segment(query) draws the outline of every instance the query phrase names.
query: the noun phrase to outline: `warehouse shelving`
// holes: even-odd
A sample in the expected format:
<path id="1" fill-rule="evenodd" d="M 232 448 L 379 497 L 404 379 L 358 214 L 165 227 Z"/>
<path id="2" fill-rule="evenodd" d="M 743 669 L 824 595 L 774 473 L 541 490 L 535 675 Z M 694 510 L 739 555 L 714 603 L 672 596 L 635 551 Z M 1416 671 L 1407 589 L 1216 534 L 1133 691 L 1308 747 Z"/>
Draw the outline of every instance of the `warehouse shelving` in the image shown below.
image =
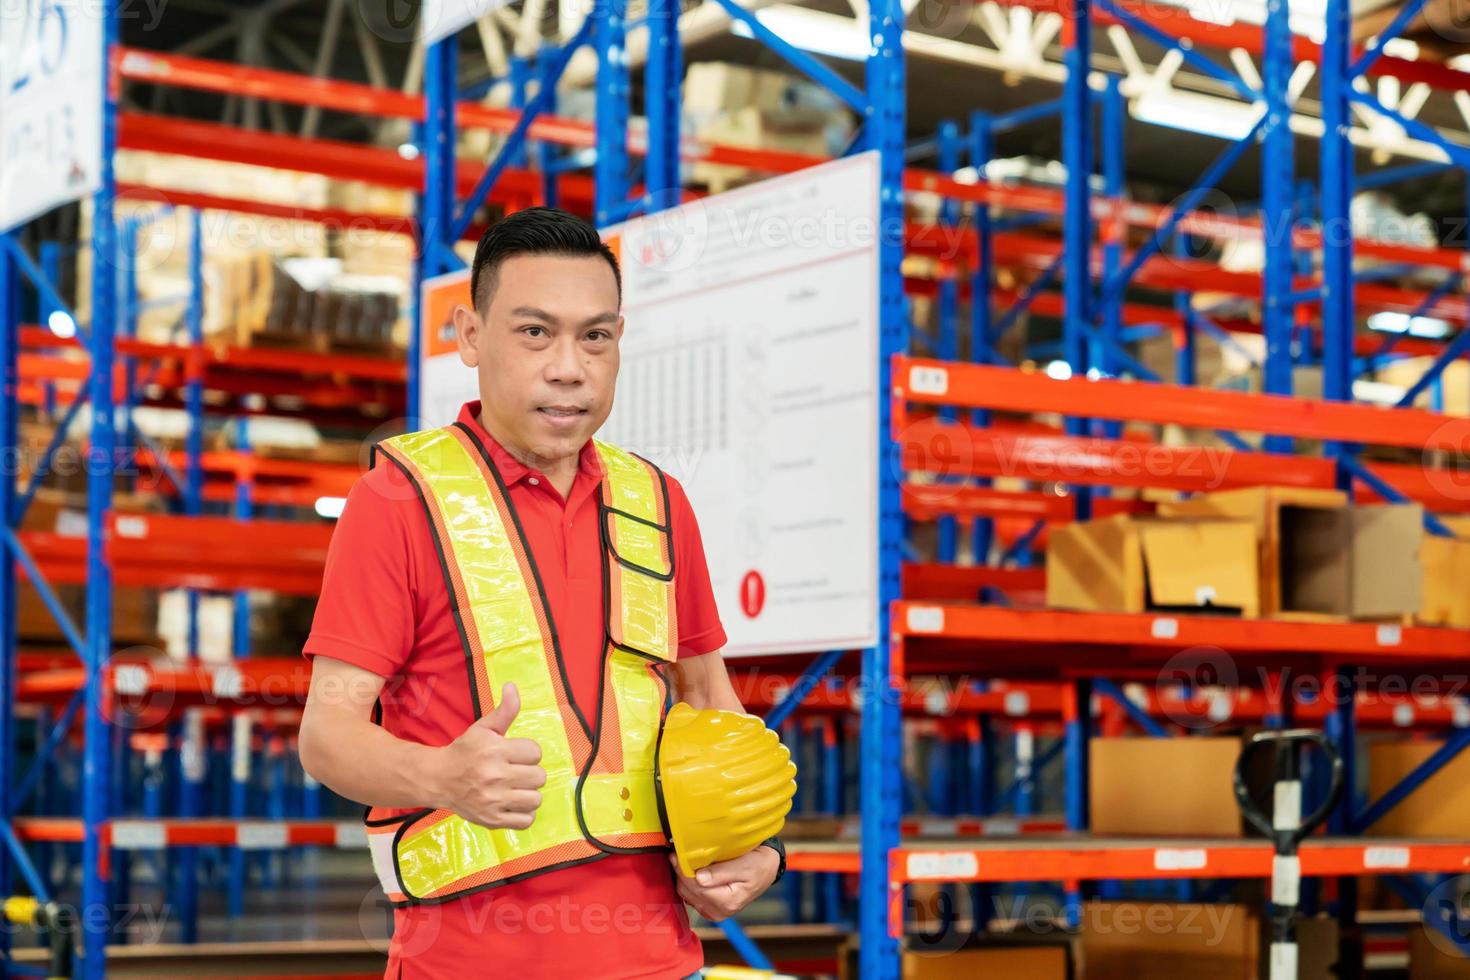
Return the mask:
<path id="1" fill-rule="evenodd" d="M 482 168 L 451 159 L 455 121 L 569 147 L 600 149 L 592 177 L 563 172 L 554 181 L 562 204 L 609 221 L 676 201 L 680 156 L 781 173 L 821 162 L 800 154 L 701 146 L 678 133 L 678 42 L 672 18 L 651 16 L 649 127 L 646 136 L 626 132 L 628 69 L 616 56 L 627 28 L 619 4 L 599 5 L 586 36 L 600 56 L 598 120 L 593 125 L 541 113 L 523 126 L 521 113 L 455 102 L 453 39 L 430 47 L 425 99 L 363 86 L 110 47 L 120 77 L 427 122 L 425 160 L 407 161 L 391 150 L 279 136 L 126 112 L 105 96 L 112 145 L 274 166 L 419 190 L 429 181 L 422 222 L 425 275 L 447 265 L 453 227 L 468 234 Z M 1089 617 L 958 603 L 991 586 L 1014 597 L 1038 594 L 1042 581 L 1035 570 L 901 565 L 901 513 L 1058 522 L 1081 502 L 1095 514 L 1133 505 L 1084 492 L 1093 484 L 1204 489 L 1190 474 L 1189 450 L 1094 434 L 1076 423 L 1062 431 L 998 421 L 965 462 L 975 477 L 993 473 L 1001 452 L 1025 476 L 1051 483 L 1064 463 L 1070 498 L 969 487 L 945 499 L 922 485 L 901 486 L 885 466 L 882 615 L 892 614 L 896 642 L 863 653 L 862 675 L 881 689 L 914 665 L 934 630 L 908 630 L 912 610 L 931 625 L 937 600 L 946 600 L 943 632 L 973 648 L 977 639 L 1033 650 L 1042 635 L 1065 652 L 1102 648 L 1112 670 L 1124 671 L 1201 641 L 1240 651 L 1314 654 L 1325 663 L 1423 663 L 1465 657 L 1470 648 L 1464 633 L 1358 624 L 1262 624 L 1174 616 L 1160 637 L 1159 617 Z M 947 174 L 903 167 L 903 67 L 898 47 L 899 3 L 871 4 L 873 33 L 885 42 L 867 67 L 867 92 L 848 91 L 867 111 L 864 141 L 882 154 L 885 217 L 900 217 L 902 191 L 934 191 L 953 201 L 1066 217 L 1071 250 L 1043 234 L 992 233 L 983 247 L 971 236 L 954 264 L 1056 269 L 1066 293 L 1032 293 L 1031 310 L 1068 321 L 1067 358 L 1079 375 L 1090 365 L 1081 311 L 1092 304 L 1080 252 L 1114 202 L 1092 196 L 1085 183 L 1093 94 L 1077 79 L 1087 62 L 1088 25 L 1116 18 L 1078 0 L 1027 0 L 1025 6 L 1066 16 L 1073 71 L 1062 110 L 1072 178 L 1064 191 L 960 183 Z M 117 533 L 107 480 L 95 478 L 86 542 L 26 540 L 55 581 L 88 581 L 86 670 L 55 664 L 26 683 L 84 694 L 97 707 L 106 689 L 110 583 L 147 581 L 226 589 L 266 585 L 310 592 L 325 541 L 292 541 L 311 553 L 285 564 L 258 533 L 299 531 L 287 522 L 252 522 L 247 545 L 234 522 L 150 515 L 147 544 Z M 1001 392 L 987 402 L 906 397 L 933 407 L 1169 421 L 1195 411 L 1200 425 L 1328 438 L 1344 442 L 1461 449 L 1463 441 L 1430 412 L 1373 410 L 1271 396 L 1199 397 L 1196 391 L 1049 382 L 993 367 L 884 359 L 884 388 L 908 370 L 941 367 L 979 392 Z M 226 388 L 232 371 L 250 391 L 261 375 L 312 368 L 377 386 L 408 383 L 408 405 L 415 404 L 412 354 L 408 371 L 243 351 L 214 355 L 192 346 L 152 350 L 117 337 L 104 274 L 89 344 L 94 372 L 19 359 L 15 348 L 52 346 L 43 332 L 6 332 L 6 392 L 0 425 L 12 442 L 17 404 L 42 395 L 26 379 L 86 384 L 93 404 L 114 404 L 113 356 L 135 356 L 171 366 L 173 380 Z M 889 907 L 896 890 L 935 848 L 900 847 L 896 697 L 864 705 L 862 846 L 840 853 L 795 844 L 792 869 L 848 871 L 862 875 L 863 976 L 896 976 Z M 1341 301 L 1466 321 L 1462 298 L 1369 283 L 1340 289 L 1351 270 L 1340 244 L 1329 248 L 1329 284 L 1320 297 L 1309 279 L 1286 279 L 1306 310 L 1323 307 L 1329 394 L 1344 402 L 1346 362 L 1383 349 L 1377 339 L 1355 338 Z M 965 881 L 1160 877 L 1155 854 L 1136 842 L 1095 840 L 1084 843 L 956 848 L 983 870 Z M 257 501 L 299 504 L 344 491 L 352 468 L 296 467 L 242 453 L 184 453 L 171 456 L 173 472 L 193 472 L 202 499 L 232 500 L 236 483 L 251 483 Z M 108 851 L 105 712 L 87 712 L 87 761 L 103 788 L 89 787 L 85 821 L 49 827 L 87 845 L 85 901 L 104 900 L 99 869 Z M 1231 454 L 1222 485 L 1338 486 L 1353 463 L 1252 451 Z M 1260 297 L 1261 279 L 1178 258 L 1143 262 L 1134 282 L 1166 291 L 1197 287 L 1244 297 Z M 1281 19 L 1267 31 L 1198 23 L 1140 8 L 1132 16 L 1205 47 L 1225 45 L 1282 59 Z M 937 292 L 947 283 L 900 276 L 897 243 L 885 248 L 880 286 L 885 355 L 907 353 L 902 294 Z M 1418 466 L 1370 462 L 1366 500 L 1392 489 L 1444 512 L 1470 510 Z M 943 422 L 897 403 L 884 406 L 883 451 L 890 458 L 933 450 L 925 435 Z M 1084 750 L 1090 667 L 1074 680 L 1053 661 L 1044 669 L 1067 680 L 1051 688 L 1075 757 Z M 1341 876 L 1370 871 L 1362 840 L 1309 844 L 1311 874 Z M 1455 271 L 1464 269 L 1464 252 L 1357 242 L 1359 256 Z M 508 208 L 542 200 L 549 188 L 536 172 L 503 167 L 483 190 Z M 1470 92 L 1468 73 L 1384 56 L 1368 72 Z M 1204 874 L 1262 877 L 1260 847 L 1210 842 Z M 289 216 L 402 233 L 420 226 L 399 217 L 292 208 Z M 1284 50 L 1346 68 L 1342 0 L 1334 0 L 1334 30 L 1325 49 L 1290 37 Z M 1120 322 L 1193 330 L 1189 314 L 1122 299 Z M 1462 871 L 1465 848 L 1413 843 L 1407 870 Z M 175 204 L 281 216 L 278 205 L 169 191 Z M 1199 236 L 1247 233 L 1256 223 L 1187 214 L 1178 227 Z M 0 259 L 0 325 L 16 325 L 13 261 Z M 1389 724 L 1368 706 L 1333 714 L 1340 739 L 1357 724 Z M 1136 229 L 1160 226 L 1162 209 L 1127 203 L 1122 218 Z M 107 186 L 97 212 L 108 214 L 113 195 L 156 200 L 157 187 Z M 187 671 L 156 684 L 188 695 L 215 683 Z M 1407 337 L 1393 342 L 1400 353 L 1442 354 L 1444 343 Z M 102 934 L 87 933 L 86 976 L 101 975 Z M 631 198 L 626 155 L 646 156 L 643 189 Z M 1069 767 L 1069 824 L 1078 828 L 1083 785 Z M 907 246 L 922 255 L 934 241 L 924 225 L 909 225 Z M 820 79 L 815 59 L 778 44 L 777 50 Z M 1454 707 L 1442 706 L 1424 724 L 1460 726 Z M 93 430 L 93 447 L 108 452 L 111 432 L 104 423 Z M 1134 473 L 1145 451 L 1167 475 Z M 95 247 L 112 250 L 111 228 L 99 219 Z M 240 823 L 218 820 L 208 833 L 239 835 Z M 19 661 L 12 641 L 3 660 L 11 684 Z M 1297 231 L 1294 248 L 1318 249 L 1312 231 Z M 1345 186 L 1340 171 L 1328 182 L 1341 211 Z M 890 412 L 909 423 L 889 444 Z M 322 398 L 340 398 L 340 381 L 326 380 Z M 952 283 L 956 302 L 973 290 L 973 281 Z M 1280 321 L 1275 321 L 1273 357 L 1281 364 Z M 21 837 L 48 831 L 16 820 Z M 1346 83 L 1328 87 L 1343 109 Z M 1013 304 L 1020 296 L 995 289 L 996 301 Z M 0 716 L 8 748 L 13 716 Z"/>

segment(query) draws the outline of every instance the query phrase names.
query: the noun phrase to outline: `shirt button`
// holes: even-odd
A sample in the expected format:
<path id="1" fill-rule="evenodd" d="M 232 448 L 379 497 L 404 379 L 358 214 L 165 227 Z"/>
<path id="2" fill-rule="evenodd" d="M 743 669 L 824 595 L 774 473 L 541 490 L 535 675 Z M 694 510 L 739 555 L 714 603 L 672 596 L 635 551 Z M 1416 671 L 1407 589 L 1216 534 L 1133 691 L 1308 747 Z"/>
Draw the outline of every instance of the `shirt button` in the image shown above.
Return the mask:
<path id="1" fill-rule="evenodd" d="M 536 486 L 534 485 L 539 485 L 539 481 L 536 477 L 531 477 L 528 481 L 531 485 Z"/>

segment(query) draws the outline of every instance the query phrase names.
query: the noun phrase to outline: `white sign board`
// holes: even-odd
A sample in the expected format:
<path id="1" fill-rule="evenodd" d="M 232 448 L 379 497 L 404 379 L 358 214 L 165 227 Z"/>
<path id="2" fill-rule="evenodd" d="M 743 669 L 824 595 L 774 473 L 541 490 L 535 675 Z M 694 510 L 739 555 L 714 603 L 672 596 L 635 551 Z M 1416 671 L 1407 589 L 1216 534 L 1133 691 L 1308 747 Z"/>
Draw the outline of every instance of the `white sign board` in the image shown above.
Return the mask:
<path id="1" fill-rule="evenodd" d="M 471 270 L 465 269 L 426 279 L 421 285 L 420 302 L 420 374 L 418 416 L 420 428 L 434 428 L 453 424 L 463 403 L 479 399 L 477 370 L 464 364 L 459 357 L 452 321 L 454 308 L 458 305 L 472 305 L 470 293 Z"/>
<path id="2" fill-rule="evenodd" d="M 459 31 L 497 7 L 505 5 L 508 0 L 422 0 L 420 7 L 419 36 L 425 44 L 435 43 Z"/>
<path id="3" fill-rule="evenodd" d="M 621 257 L 626 325 L 615 406 L 598 437 L 651 458 L 684 485 L 698 517 L 718 605 L 729 637 L 728 654 L 789 653 L 869 646 L 877 640 L 878 159 L 870 152 L 706 198 L 602 232 Z"/>
<path id="4" fill-rule="evenodd" d="M 7 231 L 51 209 L 93 193 L 99 187 L 101 166 L 102 5 L 94 0 L 6 0 L 0 3 L 0 231 Z"/>

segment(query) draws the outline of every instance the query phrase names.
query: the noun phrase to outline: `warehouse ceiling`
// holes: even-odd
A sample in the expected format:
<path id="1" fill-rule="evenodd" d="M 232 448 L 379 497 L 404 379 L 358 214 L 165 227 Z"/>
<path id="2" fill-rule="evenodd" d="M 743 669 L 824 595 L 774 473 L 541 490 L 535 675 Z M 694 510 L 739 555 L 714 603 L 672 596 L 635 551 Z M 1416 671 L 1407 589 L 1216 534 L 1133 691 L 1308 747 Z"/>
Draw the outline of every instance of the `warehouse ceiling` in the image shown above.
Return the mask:
<path id="1" fill-rule="evenodd" d="M 127 44 L 418 91 L 422 58 L 413 43 L 415 2 L 408 0 L 171 0 L 156 23 L 149 23 L 146 5 L 126 5 L 122 34 Z M 914 140 L 932 135 L 941 119 L 963 120 L 974 110 L 1001 112 L 1057 98 L 1060 54 L 1054 33 L 1025 11 L 1020 28 L 1013 10 L 999 24 L 986 4 L 954 4 L 946 0 L 913 0 L 908 30 L 927 37 L 929 53 L 909 55 L 910 133 Z M 137 108 L 330 138 L 392 140 L 400 136 L 358 116 L 314 112 L 234 97 L 135 86 L 126 96 Z M 1130 190 L 1138 199 L 1169 202 L 1185 190 L 1226 145 L 1219 139 L 1128 120 L 1126 138 Z M 533 50 L 538 37 L 558 35 L 557 5 L 543 0 L 522 0 L 463 34 L 460 77 L 463 85 L 494 76 L 490 63 L 515 49 L 519 35 L 523 50 Z M 1466 183 L 1464 174 L 1451 170 L 1415 183 L 1399 204 L 1406 211 L 1427 211 L 1438 220 L 1447 245 L 1465 245 Z M 687 61 L 723 61 L 783 68 L 780 58 L 766 46 L 719 29 L 688 45 Z M 1007 134 L 998 143 L 999 156 L 1060 157 L 1060 128 L 1054 118 Z M 1259 153 L 1251 152 L 1221 186 L 1227 196 L 1250 202 L 1260 197 Z M 1022 27 L 1043 38 L 1025 71 L 994 67 L 1007 44 L 1017 40 Z M 1122 72 L 1131 68 L 1116 36 L 1098 31 L 1095 64 L 1101 69 Z M 1449 98 L 1436 95 L 1425 104 L 1420 119 L 1463 132 L 1465 123 Z M 1226 94 L 1220 83 L 1185 71 L 1174 78 L 1176 88 L 1216 96 Z M 1298 141 L 1298 179 L 1314 180 L 1318 142 L 1306 136 Z M 1163 50 L 1134 37 L 1135 69 L 1151 72 L 1164 58 Z M 815 0 L 801 5 L 829 17 L 853 17 L 851 0 Z M 1359 173 L 1409 160 L 1365 150 L 1359 153 Z M 824 58 L 840 73 L 861 86 L 861 62 L 839 58 Z M 1316 84 L 1307 84 L 1297 111 L 1305 116 L 1316 116 Z M 524 4 L 534 4 L 535 27 L 520 22 Z"/>

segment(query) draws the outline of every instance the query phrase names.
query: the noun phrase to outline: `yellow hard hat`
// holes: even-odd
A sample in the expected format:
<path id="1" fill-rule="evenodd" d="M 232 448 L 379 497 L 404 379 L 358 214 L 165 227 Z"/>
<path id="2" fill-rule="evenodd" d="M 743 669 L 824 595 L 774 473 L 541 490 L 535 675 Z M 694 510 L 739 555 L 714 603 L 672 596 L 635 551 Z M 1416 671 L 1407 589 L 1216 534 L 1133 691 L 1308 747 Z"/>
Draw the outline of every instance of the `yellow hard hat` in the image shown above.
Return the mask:
<path id="1" fill-rule="evenodd" d="M 759 717 L 732 711 L 695 708 L 680 702 L 666 716 L 658 752 L 658 777 L 663 811 L 681 870 L 688 876 L 711 864 L 741 856 L 781 831 L 795 792 L 796 765 L 790 760 L 790 751 Z"/>

